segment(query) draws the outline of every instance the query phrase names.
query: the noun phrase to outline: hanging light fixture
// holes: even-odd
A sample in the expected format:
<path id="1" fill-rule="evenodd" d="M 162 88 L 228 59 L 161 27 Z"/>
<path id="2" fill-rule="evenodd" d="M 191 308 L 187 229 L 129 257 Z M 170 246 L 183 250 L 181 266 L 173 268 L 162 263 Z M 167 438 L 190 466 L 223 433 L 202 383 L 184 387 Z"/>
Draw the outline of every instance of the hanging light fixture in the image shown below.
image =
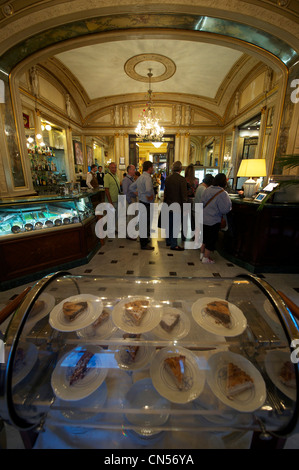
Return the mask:
<path id="1" fill-rule="evenodd" d="M 149 79 L 148 101 L 141 117 L 135 130 L 136 135 L 137 137 L 147 141 L 161 141 L 164 134 L 164 128 L 159 126 L 159 119 L 155 115 L 155 111 L 152 105 L 152 94 L 151 85 L 152 69 L 149 69 L 148 75 Z"/>

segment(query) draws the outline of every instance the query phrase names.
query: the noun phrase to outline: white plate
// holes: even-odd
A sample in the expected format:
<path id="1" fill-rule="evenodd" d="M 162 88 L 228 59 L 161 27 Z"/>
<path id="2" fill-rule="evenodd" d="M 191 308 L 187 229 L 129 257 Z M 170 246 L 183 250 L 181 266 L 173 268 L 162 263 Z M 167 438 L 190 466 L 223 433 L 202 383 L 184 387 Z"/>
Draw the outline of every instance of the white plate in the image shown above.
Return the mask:
<path id="1" fill-rule="evenodd" d="M 207 374 L 207 380 L 208 384 L 218 399 L 228 406 L 242 412 L 251 412 L 256 410 L 264 404 L 266 397 L 266 387 L 263 379 L 260 373 L 251 362 L 241 355 L 233 353 L 229 351 L 222 351 L 212 355 L 208 361 L 209 368 Z M 239 394 L 233 398 L 228 398 L 226 394 L 226 371 L 227 365 L 231 362 L 240 368 L 245 372 L 254 380 L 254 387 L 251 389 Z"/>
<path id="2" fill-rule="evenodd" d="M 104 308 L 103 310 L 105 310 L 109 311 L 109 318 L 96 328 L 94 328 L 92 324 L 86 328 L 81 329 L 76 332 L 77 336 L 84 339 L 91 339 L 89 338 L 98 339 L 106 339 L 110 337 L 117 329 L 112 320 L 111 314 L 108 308 Z"/>
<path id="3" fill-rule="evenodd" d="M 63 400 L 71 401 L 80 400 L 88 396 L 92 393 L 102 384 L 106 377 L 107 373 L 107 369 L 103 368 L 103 364 L 101 358 L 101 348 L 96 346 L 81 346 L 70 351 L 61 358 L 54 369 L 51 379 L 51 385 L 55 395 Z M 94 354 L 89 363 L 91 367 L 86 375 L 83 379 L 76 382 L 70 386 L 69 379 L 74 367 L 78 361 L 82 353 L 87 350 L 94 353 Z"/>
<path id="4" fill-rule="evenodd" d="M 71 407 L 69 402 L 59 399 L 55 400 L 55 409 L 56 407 L 60 408 L 61 413 L 66 419 L 71 420 L 80 420 L 85 421 L 93 417 L 97 414 L 103 411 L 103 406 L 107 398 L 107 387 L 106 382 L 103 382 L 101 386 L 90 395 L 87 397 L 77 401 L 72 402 Z"/>
<path id="5" fill-rule="evenodd" d="M 127 408 L 142 410 L 169 410 L 171 404 L 156 391 L 150 378 L 145 378 L 134 383 L 126 395 L 124 406 Z M 167 422 L 169 415 L 168 413 L 161 411 L 161 413 L 154 413 L 144 414 L 136 412 L 132 413 L 126 413 L 125 416 L 130 423 L 137 426 L 137 432 L 142 435 L 148 436 L 152 436 L 155 432 L 150 428 L 156 426 L 161 426 Z"/>
<path id="6" fill-rule="evenodd" d="M 167 347 L 160 350 L 156 355 L 151 363 L 150 372 L 153 384 L 157 391 L 163 396 L 172 402 L 177 403 L 186 403 L 191 401 L 198 397 L 204 388 L 205 380 L 205 372 L 200 368 L 198 359 L 188 350 L 182 347 Z M 184 355 L 186 358 L 185 363 L 184 386 L 183 390 L 179 390 L 173 378 L 165 367 L 164 362 L 166 358 L 175 355 Z"/>
<path id="7" fill-rule="evenodd" d="M 115 306 L 112 313 L 112 318 L 115 325 L 120 329 L 126 332 L 131 333 L 144 333 L 150 331 L 156 327 L 160 323 L 162 312 L 162 308 L 160 304 L 155 302 L 148 297 L 142 296 L 133 296 L 122 300 L 117 304 Z M 146 313 L 142 320 L 140 325 L 136 326 L 130 318 L 126 315 L 125 310 L 125 304 L 136 300 L 149 300 L 149 305 Z"/>
<path id="8" fill-rule="evenodd" d="M 55 298 L 51 295 L 47 293 L 43 293 L 38 297 L 37 301 L 38 300 L 44 301 L 44 306 L 42 310 L 37 314 L 33 317 L 29 312 L 29 315 L 25 325 L 26 330 L 31 328 L 39 321 L 43 318 L 52 310 L 55 305 Z"/>
<path id="9" fill-rule="evenodd" d="M 279 377 L 280 373 L 282 367 L 285 362 L 290 361 L 290 352 L 278 350 L 273 350 L 267 352 L 265 359 L 265 368 L 268 375 L 275 386 L 289 398 L 294 401 L 296 400 L 296 389 L 287 386 L 281 381 Z"/>
<path id="10" fill-rule="evenodd" d="M 140 369 L 146 366 L 151 360 L 155 352 L 155 347 L 148 345 L 140 345 L 139 349 L 137 352 L 136 357 L 134 361 L 131 360 L 129 356 L 126 352 L 126 346 L 120 346 L 119 350 L 115 351 L 115 358 L 120 368 L 126 370 L 133 370 Z M 124 341 L 126 341 L 128 345 L 138 345 L 138 341 L 128 339 Z M 140 339 L 145 339 L 141 337 Z"/>
<path id="11" fill-rule="evenodd" d="M 23 380 L 30 372 L 33 368 L 38 358 L 38 351 L 37 347 L 33 344 L 29 342 L 20 342 L 17 349 L 13 367 L 12 385 L 13 387 Z M 24 354 L 23 360 L 16 361 L 18 349 L 22 349 Z"/>
<path id="12" fill-rule="evenodd" d="M 216 397 L 211 391 L 210 387 L 206 384 L 204 390 L 199 397 L 192 402 L 193 405 L 196 410 L 199 410 L 203 413 L 196 416 L 203 420 L 219 425 L 223 425 L 230 426 L 236 421 L 237 415 L 236 411 L 231 408 L 227 406 Z"/>
<path id="13" fill-rule="evenodd" d="M 169 340 L 174 339 L 181 339 L 185 337 L 189 333 L 190 329 L 190 321 L 188 315 L 182 311 L 178 309 L 170 307 L 163 307 L 163 311 L 161 319 L 162 321 L 163 316 L 168 313 L 180 313 L 180 320 L 170 332 L 168 332 L 163 328 L 162 328 L 160 324 L 151 332 L 161 339 Z"/>
<path id="14" fill-rule="evenodd" d="M 231 315 L 231 327 L 227 328 L 222 325 L 216 321 L 213 317 L 205 312 L 205 309 L 208 303 L 215 301 L 223 301 L 223 299 L 217 298 L 211 298 L 205 297 L 197 300 L 192 306 L 192 315 L 194 319 L 198 324 L 200 326 L 211 333 L 228 337 L 233 337 L 239 335 L 244 332 L 247 326 L 247 321 L 241 310 L 236 306 L 228 301 L 228 305 Z"/>
<path id="15" fill-rule="evenodd" d="M 70 332 L 85 328 L 92 324 L 99 316 L 102 312 L 103 307 L 102 300 L 98 297 L 88 294 L 82 294 L 76 295 L 63 300 L 53 308 L 50 314 L 49 322 L 52 327 L 53 328 L 59 331 Z M 86 310 L 81 313 L 75 320 L 71 321 L 65 318 L 63 312 L 62 307 L 65 302 L 80 302 L 82 301 L 87 301 L 88 306 Z"/>

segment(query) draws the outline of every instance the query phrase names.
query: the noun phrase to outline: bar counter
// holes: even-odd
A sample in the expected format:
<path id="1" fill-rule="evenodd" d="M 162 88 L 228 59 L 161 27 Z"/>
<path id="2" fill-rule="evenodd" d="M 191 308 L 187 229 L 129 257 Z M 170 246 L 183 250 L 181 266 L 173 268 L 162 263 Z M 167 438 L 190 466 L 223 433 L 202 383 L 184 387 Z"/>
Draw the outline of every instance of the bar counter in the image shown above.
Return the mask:
<path id="1" fill-rule="evenodd" d="M 253 273 L 270 272 L 277 273 L 299 273 L 299 204 L 289 204 L 285 203 L 273 204 L 266 204 L 259 211 L 260 203 L 232 196 L 232 210 L 228 215 L 228 230 L 224 232 L 220 232 L 217 250 L 223 256 L 230 261 L 248 270 Z"/>

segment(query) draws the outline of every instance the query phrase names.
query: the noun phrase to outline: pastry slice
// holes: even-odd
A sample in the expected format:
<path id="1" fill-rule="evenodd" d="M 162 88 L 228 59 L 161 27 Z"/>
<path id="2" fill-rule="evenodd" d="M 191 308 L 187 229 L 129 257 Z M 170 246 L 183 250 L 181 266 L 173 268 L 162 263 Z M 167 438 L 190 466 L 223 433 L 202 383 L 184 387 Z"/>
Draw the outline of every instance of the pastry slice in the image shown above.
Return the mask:
<path id="1" fill-rule="evenodd" d="M 183 381 L 185 372 L 185 356 L 181 355 L 177 355 L 179 356 L 166 357 L 168 358 L 164 359 L 164 364 L 166 369 L 173 378 L 175 382 L 175 383 L 179 390 L 182 390 L 184 385 Z"/>
<path id="2" fill-rule="evenodd" d="M 130 361 L 135 361 L 138 350 L 139 350 L 139 346 L 135 345 L 128 345 L 130 346 L 125 346 L 125 351 L 127 356 Z M 127 333 L 123 335 L 124 340 L 125 339 L 136 339 L 140 338 L 141 335 L 139 334 L 131 334 Z"/>
<path id="3" fill-rule="evenodd" d="M 65 302 L 63 305 L 63 312 L 64 316 L 67 320 L 72 321 L 76 319 L 81 313 L 86 310 L 88 305 L 87 302 Z"/>
<path id="4" fill-rule="evenodd" d="M 72 385 L 78 381 L 78 380 L 82 380 L 86 375 L 88 371 L 88 364 L 90 360 L 93 356 L 94 354 L 88 351 L 85 351 L 84 353 L 78 361 L 72 374 L 69 381 L 69 384 Z"/>
<path id="5" fill-rule="evenodd" d="M 227 328 L 231 327 L 231 316 L 230 311 L 228 306 L 228 302 L 224 301 L 214 301 L 209 303 L 208 303 L 205 309 L 205 312 L 216 320 L 216 322 Z"/>
<path id="6" fill-rule="evenodd" d="M 103 310 L 101 314 L 96 321 L 92 324 L 93 328 L 97 328 L 101 325 L 106 321 L 108 320 L 109 316 L 109 312 L 107 310 Z"/>
<path id="7" fill-rule="evenodd" d="M 127 356 L 128 357 L 130 361 L 135 361 L 138 350 L 139 350 L 139 346 L 130 345 L 125 348 L 125 349 Z"/>
<path id="8" fill-rule="evenodd" d="M 180 314 L 178 313 L 174 313 L 170 312 L 172 313 L 167 313 L 164 315 L 163 316 L 160 322 L 160 326 L 167 332 L 171 332 L 173 329 L 178 323 L 180 319 Z"/>
<path id="9" fill-rule="evenodd" d="M 294 366 L 290 361 L 286 361 L 283 365 L 280 371 L 279 378 L 282 383 L 286 386 L 292 388 L 296 389 L 296 379 Z"/>
<path id="10" fill-rule="evenodd" d="M 125 310 L 126 314 L 133 322 L 136 326 L 139 326 L 147 312 L 148 308 L 149 302 L 148 300 L 136 300 L 125 304 Z"/>
<path id="11" fill-rule="evenodd" d="M 252 378 L 244 371 L 233 363 L 229 363 L 227 366 L 226 390 L 227 398 L 232 398 L 241 393 L 254 387 L 254 383 Z"/>

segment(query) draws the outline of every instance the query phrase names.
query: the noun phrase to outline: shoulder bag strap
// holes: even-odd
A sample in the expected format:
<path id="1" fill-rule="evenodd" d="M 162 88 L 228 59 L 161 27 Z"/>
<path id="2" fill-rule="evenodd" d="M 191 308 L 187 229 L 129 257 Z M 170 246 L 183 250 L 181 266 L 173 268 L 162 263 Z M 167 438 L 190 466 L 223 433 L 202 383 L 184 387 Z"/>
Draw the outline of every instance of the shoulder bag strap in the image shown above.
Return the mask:
<path id="1" fill-rule="evenodd" d="M 212 198 L 210 198 L 204 206 L 204 209 L 216 196 L 224 191 L 222 188 L 220 191 L 219 191 L 215 194 L 214 195 Z"/>
<path id="2" fill-rule="evenodd" d="M 110 174 L 113 178 L 117 186 L 119 194 L 121 194 L 120 186 L 119 185 L 116 179 L 113 174 L 109 172 L 109 176 Z"/>

